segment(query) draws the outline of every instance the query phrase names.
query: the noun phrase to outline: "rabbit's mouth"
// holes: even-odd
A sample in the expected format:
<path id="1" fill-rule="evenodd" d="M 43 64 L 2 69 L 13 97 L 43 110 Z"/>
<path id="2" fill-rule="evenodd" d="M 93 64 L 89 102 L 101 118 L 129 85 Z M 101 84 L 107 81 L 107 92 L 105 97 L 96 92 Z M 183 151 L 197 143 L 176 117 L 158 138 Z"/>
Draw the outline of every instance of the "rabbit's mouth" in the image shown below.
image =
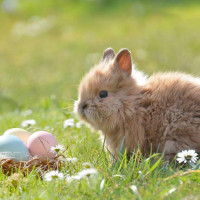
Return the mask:
<path id="1" fill-rule="evenodd" d="M 88 123 L 89 119 L 87 118 L 89 118 L 88 113 L 89 115 L 88 108 L 89 108 L 88 104 L 84 103 L 86 102 L 76 101 L 75 105 L 74 106 L 74 111 L 79 115 L 81 119 L 87 121 Z"/>
<path id="2" fill-rule="evenodd" d="M 97 113 L 98 114 L 96 106 L 94 104 L 90 103 L 80 102 L 81 101 L 77 102 L 76 103 L 74 110 L 79 116 L 82 120 L 96 127 L 97 125 L 96 126 L 98 119 Z"/>

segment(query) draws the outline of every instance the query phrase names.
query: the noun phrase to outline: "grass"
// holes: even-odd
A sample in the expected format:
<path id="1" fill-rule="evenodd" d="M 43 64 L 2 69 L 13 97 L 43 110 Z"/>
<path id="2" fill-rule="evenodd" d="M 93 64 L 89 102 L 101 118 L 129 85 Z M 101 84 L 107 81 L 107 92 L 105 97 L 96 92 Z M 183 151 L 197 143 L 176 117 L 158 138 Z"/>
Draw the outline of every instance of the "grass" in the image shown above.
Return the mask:
<path id="1" fill-rule="evenodd" d="M 111 45 L 116 51 L 125 46 L 131 50 L 134 61 L 139 69 L 149 74 L 159 71 L 183 71 L 197 76 L 200 72 L 200 59 L 199 55 L 200 47 L 200 5 L 198 1 L 147 1 L 113 1 L 109 0 L 95 1 L 78 0 L 74 1 L 69 1 L 60 0 L 56 1 L 50 0 L 38 1 L 20 0 L 16 12 L 10 13 L 0 12 L 1 29 L 0 34 L 0 130 L 1 134 L 8 129 L 14 127 L 21 127 L 21 122 L 26 119 L 35 119 L 38 124 L 27 129 L 32 132 L 39 130 L 46 130 L 52 132 L 61 144 L 69 148 L 65 156 L 78 158 L 78 162 L 62 169 L 62 172 L 74 174 L 83 168 L 82 162 L 90 162 L 100 172 L 92 179 L 90 184 L 84 180 L 67 184 L 66 181 L 46 182 L 37 178 L 35 171 L 24 178 L 20 177 L 15 181 L 13 177 L 9 178 L 0 172 L 0 199 L 7 199 L 199 199 L 200 176 L 198 171 L 190 174 L 181 174 L 184 170 L 172 163 L 168 165 L 157 155 L 153 155 L 148 161 L 139 154 L 135 154 L 129 163 L 125 157 L 117 163 L 113 164 L 109 159 L 109 155 L 104 151 L 99 140 L 99 134 L 85 127 L 63 129 L 63 121 L 67 118 L 77 118 L 72 113 L 73 102 L 77 97 L 77 90 L 80 79 L 92 66 L 100 60 L 104 49 Z M 32 29 L 31 34 L 22 28 L 16 31 L 16 26 L 22 23 L 24 28 L 34 21 L 35 16 L 48 21 L 38 32 Z M 133 193 L 129 187 L 132 183 L 137 186 L 139 195 Z M 27 117 L 23 114 L 28 108 L 34 112 Z M 100 191 L 100 182 L 105 179 L 104 189 Z M 112 176 L 116 174 L 122 174 L 124 178 Z M 173 175 L 178 175 L 166 180 Z"/>

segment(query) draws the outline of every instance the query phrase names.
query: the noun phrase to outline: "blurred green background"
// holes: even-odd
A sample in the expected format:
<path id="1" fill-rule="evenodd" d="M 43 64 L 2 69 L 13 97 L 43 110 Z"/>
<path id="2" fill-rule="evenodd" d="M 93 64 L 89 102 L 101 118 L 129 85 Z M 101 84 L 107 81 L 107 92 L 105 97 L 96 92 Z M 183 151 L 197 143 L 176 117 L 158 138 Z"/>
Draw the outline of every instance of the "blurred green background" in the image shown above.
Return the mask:
<path id="1" fill-rule="evenodd" d="M 104 50 L 108 47 L 113 47 L 116 52 L 125 47 L 129 49 L 132 53 L 133 60 L 138 69 L 149 75 L 158 71 L 182 71 L 196 76 L 200 76 L 200 0 L 194 0 L 104 0 L 0 0 L 0 135 L 8 129 L 15 127 L 22 127 L 31 132 L 42 130 L 50 131 L 67 150 L 67 157 L 78 157 L 78 162 L 69 168 L 63 169 L 64 173 L 74 174 L 81 170 L 83 162 L 90 162 L 100 172 L 95 184 L 88 187 L 87 182 L 78 184 L 66 184 L 62 182 L 49 184 L 38 179 L 32 172 L 27 179 L 19 179 L 17 187 L 5 184 L 8 179 L 0 172 L 0 199 L 100 199 L 141 199 L 133 195 L 129 188 L 130 184 L 136 184 L 143 199 L 199 199 L 199 177 L 196 173 L 172 179 L 168 182 L 163 179 L 171 175 L 179 173 L 179 169 L 157 162 L 152 166 L 149 158 L 144 160 L 139 164 L 136 158 L 134 163 L 129 162 L 126 167 L 112 165 L 104 151 L 99 139 L 98 133 L 93 134 L 87 127 L 77 128 L 78 127 L 66 128 L 62 125 L 66 118 L 74 118 L 77 123 L 78 119 L 72 114 L 73 102 L 77 97 L 77 88 L 82 77 L 94 64 L 100 61 Z M 37 122 L 34 126 L 23 127 L 22 122 L 28 119 L 33 119 Z M 101 192 L 99 186 L 105 178 L 105 190 Z M 114 179 L 113 174 L 122 174 L 123 178 Z M 144 180 L 139 172 L 146 175 Z"/>
<path id="2" fill-rule="evenodd" d="M 200 74 L 200 1 L 172 0 L 162 0 L 142 1 L 126 0 L 120 1 L 112 0 L 13 0 L 0 1 L 1 7 L 0 20 L 0 111 L 5 112 L 17 109 L 35 108 L 45 106 L 44 102 L 54 95 L 65 105 L 73 103 L 73 99 L 77 99 L 77 87 L 82 76 L 96 63 L 100 61 L 104 49 L 111 46 L 117 51 L 121 48 L 127 47 L 132 53 L 133 59 L 138 68 L 149 75 L 157 71 L 183 71 L 196 75 Z"/>

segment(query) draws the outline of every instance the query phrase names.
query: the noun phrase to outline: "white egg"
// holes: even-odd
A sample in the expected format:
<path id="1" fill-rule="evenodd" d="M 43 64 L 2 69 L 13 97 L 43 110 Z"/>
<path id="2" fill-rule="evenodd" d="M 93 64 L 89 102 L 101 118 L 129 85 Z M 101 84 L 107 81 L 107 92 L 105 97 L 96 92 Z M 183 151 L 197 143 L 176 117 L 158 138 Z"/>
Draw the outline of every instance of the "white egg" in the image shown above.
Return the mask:
<path id="1" fill-rule="evenodd" d="M 27 143 L 28 139 L 31 134 L 25 130 L 20 128 L 13 128 L 8 130 L 3 134 L 6 135 L 13 135 L 18 137 L 19 138 L 27 145 Z"/>

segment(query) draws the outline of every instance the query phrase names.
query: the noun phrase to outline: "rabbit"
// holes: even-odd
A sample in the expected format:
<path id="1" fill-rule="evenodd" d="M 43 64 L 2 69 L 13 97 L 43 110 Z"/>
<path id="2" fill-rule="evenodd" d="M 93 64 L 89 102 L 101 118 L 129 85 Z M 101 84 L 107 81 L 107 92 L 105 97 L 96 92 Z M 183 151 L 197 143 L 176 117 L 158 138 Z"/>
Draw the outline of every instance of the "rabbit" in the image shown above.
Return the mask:
<path id="1" fill-rule="evenodd" d="M 186 74 L 177 72 L 161 73 L 154 74 L 146 80 L 144 79 L 143 84 L 139 84 L 139 80 L 134 77 L 135 70 L 133 70 L 131 54 L 128 49 L 121 49 L 116 56 L 113 48 L 107 48 L 104 52 L 101 62 L 93 67 L 89 72 L 82 80 L 79 87 L 79 96 L 75 106 L 75 109 L 80 118 L 96 130 L 99 130 L 105 139 L 105 143 L 110 152 L 117 158 L 123 139 L 124 141 L 124 147 L 129 157 L 139 148 L 144 156 L 148 156 L 150 153 L 163 153 L 165 159 L 172 160 L 179 151 L 192 149 L 199 153 L 200 151 L 200 79 L 191 76 Z"/>

